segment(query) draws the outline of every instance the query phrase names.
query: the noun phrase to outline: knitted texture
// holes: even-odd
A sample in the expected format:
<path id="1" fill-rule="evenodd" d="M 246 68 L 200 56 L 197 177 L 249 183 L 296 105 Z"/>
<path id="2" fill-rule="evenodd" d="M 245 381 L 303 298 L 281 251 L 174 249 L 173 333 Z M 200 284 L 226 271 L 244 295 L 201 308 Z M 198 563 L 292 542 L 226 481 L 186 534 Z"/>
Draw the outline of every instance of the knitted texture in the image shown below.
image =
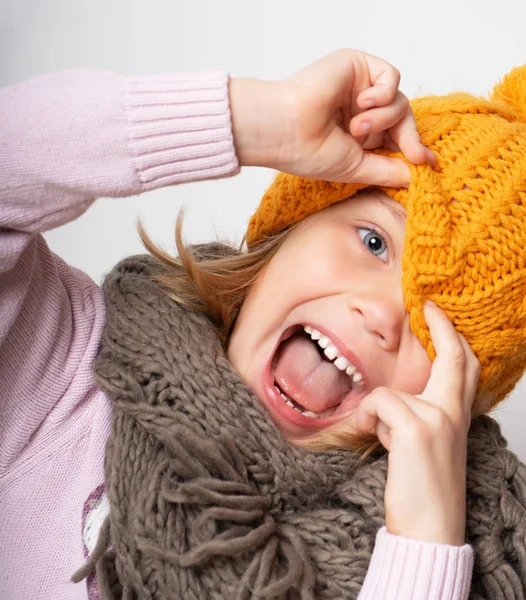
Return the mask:
<path id="1" fill-rule="evenodd" d="M 384 525 L 383 497 L 387 470 L 386 456 L 370 458 L 361 463 L 350 451 L 309 452 L 288 443 L 275 427 L 266 411 L 234 372 L 223 351 L 213 327 L 204 316 L 175 304 L 150 278 L 160 269 L 151 257 L 132 257 L 119 264 L 103 285 L 108 311 L 101 352 L 96 363 L 97 378 L 113 404 L 113 423 L 105 463 L 110 516 L 83 576 L 96 565 L 102 599 L 124 598 L 247 599 L 251 598 L 312 599 L 356 598 L 365 579 L 377 531 Z M 507 449 L 495 422 L 483 416 L 473 423 L 469 444 L 467 539 L 476 550 L 472 599 L 526 599 L 526 469 Z"/>
<path id="2" fill-rule="evenodd" d="M 490 101 L 459 93 L 441 97 L 427 97 L 414 100 L 412 106 L 422 140 L 438 156 L 438 169 L 411 165 L 412 176 L 409 190 L 383 189 L 404 207 L 406 212 L 406 233 L 402 264 L 403 271 L 402 286 L 411 327 L 433 360 L 435 353 L 422 311 L 423 302 L 429 298 L 442 307 L 452 320 L 456 328 L 469 342 L 481 363 L 481 369 L 474 414 L 486 412 L 506 396 L 520 379 L 526 365 L 526 65 L 509 73 L 495 89 Z M 271 235 L 334 203 L 350 197 L 367 186 L 311 180 L 280 173 L 266 192 L 248 227 L 246 242 L 250 245 Z M 400 154 L 381 152 L 402 158 Z"/>

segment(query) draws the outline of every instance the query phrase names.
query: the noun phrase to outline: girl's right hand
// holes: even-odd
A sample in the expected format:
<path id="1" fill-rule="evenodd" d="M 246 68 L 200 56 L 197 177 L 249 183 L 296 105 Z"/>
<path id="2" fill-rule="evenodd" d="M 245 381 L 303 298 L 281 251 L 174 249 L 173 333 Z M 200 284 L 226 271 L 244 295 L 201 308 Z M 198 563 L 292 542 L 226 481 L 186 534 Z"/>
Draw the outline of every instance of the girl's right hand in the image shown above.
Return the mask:
<path id="1" fill-rule="evenodd" d="M 466 340 L 455 329 L 444 312 L 429 301 L 423 309 L 437 354 L 428 383 L 423 393 L 418 396 L 385 388 L 377 388 L 363 400 L 357 410 L 357 425 L 360 431 L 375 434 L 388 452 L 388 473 L 385 494 L 386 528 L 391 533 L 420 540 L 459 546 L 464 545 L 466 509 L 466 472 L 467 438 L 471 417 L 471 409 L 477 386 L 480 364 Z"/>
<path id="2" fill-rule="evenodd" d="M 271 167 L 294 175 L 340 182 L 356 182 L 374 185 L 402 187 L 409 185 L 410 169 L 404 161 L 368 152 L 376 147 L 401 151 L 409 161 L 415 164 L 436 163 L 434 154 L 422 145 L 409 101 L 399 89 L 400 73 L 386 61 L 358 50 L 338 50 L 308 66 L 284 81 L 269 82 L 252 79 L 230 79 L 230 100 L 234 140 L 240 164 Z"/>

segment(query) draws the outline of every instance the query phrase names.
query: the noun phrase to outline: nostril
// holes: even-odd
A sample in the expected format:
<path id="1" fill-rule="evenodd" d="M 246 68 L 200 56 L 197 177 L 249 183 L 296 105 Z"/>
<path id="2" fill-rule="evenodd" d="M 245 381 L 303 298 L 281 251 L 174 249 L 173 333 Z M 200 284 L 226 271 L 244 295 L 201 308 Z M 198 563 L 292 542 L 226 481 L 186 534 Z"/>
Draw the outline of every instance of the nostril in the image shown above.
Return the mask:
<path id="1" fill-rule="evenodd" d="M 391 350 L 398 346 L 404 319 L 406 313 L 401 292 L 397 296 L 388 289 L 383 287 L 372 290 L 370 294 L 354 295 L 349 299 L 349 307 L 351 312 L 370 336 L 386 350 Z"/>
<path id="2" fill-rule="evenodd" d="M 382 343 L 384 343 L 388 340 L 387 339 L 383 334 L 378 331 L 373 331 L 375 332 L 372 332 L 374 336 L 378 338 Z"/>

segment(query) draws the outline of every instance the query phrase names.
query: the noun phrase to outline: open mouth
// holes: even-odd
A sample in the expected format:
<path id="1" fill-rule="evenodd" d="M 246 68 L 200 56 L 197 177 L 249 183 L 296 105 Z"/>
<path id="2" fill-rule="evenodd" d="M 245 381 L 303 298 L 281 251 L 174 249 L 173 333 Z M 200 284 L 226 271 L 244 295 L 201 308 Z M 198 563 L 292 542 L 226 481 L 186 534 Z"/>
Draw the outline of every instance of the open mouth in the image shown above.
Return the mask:
<path id="1" fill-rule="evenodd" d="M 271 364 L 271 374 L 276 395 L 291 409 L 304 417 L 314 420 L 326 419 L 344 412 L 350 401 L 357 399 L 365 394 L 365 385 L 364 378 L 358 367 L 342 354 L 335 344 L 327 335 L 308 325 L 299 325 L 288 329 L 277 348 Z"/>

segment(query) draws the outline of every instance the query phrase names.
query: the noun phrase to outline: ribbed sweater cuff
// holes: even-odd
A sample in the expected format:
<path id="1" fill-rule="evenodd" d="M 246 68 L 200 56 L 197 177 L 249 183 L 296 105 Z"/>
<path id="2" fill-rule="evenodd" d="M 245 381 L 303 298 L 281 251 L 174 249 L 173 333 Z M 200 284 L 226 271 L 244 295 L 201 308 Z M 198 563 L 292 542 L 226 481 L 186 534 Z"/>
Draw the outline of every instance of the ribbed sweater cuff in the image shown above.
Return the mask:
<path id="1" fill-rule="evenodd" d="M 129 144 L 139 182 L 143 191 L 180 182 L 231 175 L 239 170 L 233 139 L 229 99 L 229 75 L 221 72 L 201 72 L 197 73 L 157 75 L 126 78 L 125 98 Z"/>
<path id="2" fill-rule="evenodd" d="M 467 600 L 470 588 L 473 564 L 473 553 L 469 544 L 459 547 L 410 539 L 388 533 L 384 526 L 377 534 L 376 543 L 367 575 L 358 600 Z"/>

